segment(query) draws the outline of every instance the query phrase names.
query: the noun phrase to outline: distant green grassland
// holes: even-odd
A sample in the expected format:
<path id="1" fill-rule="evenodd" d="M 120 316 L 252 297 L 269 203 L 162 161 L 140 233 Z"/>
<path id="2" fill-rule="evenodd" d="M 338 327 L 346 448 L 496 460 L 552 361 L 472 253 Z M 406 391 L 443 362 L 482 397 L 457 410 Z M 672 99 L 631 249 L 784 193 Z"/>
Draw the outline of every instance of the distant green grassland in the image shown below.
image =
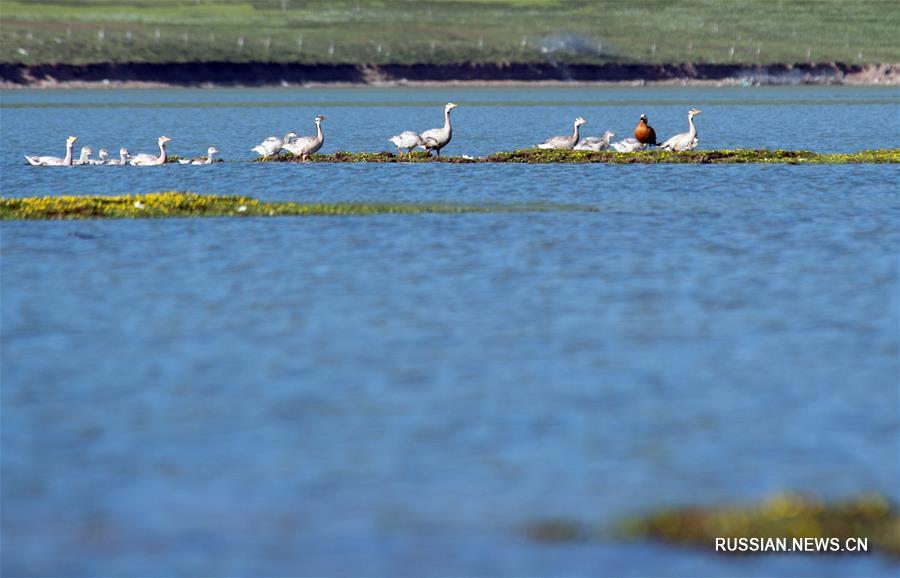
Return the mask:
<path id="1" fill-rule="evenodd" d="M 739 63 L 755 64 L 839 61 L 849 63 L 900 63 L 900 1 L 884 0 L 430 0 L 3 0 L 0 12 L 0 62 L 25 64 L 106 62 L 263 61 L 313 63 L 429 63 L 514 61 L 518 62 Z"/>

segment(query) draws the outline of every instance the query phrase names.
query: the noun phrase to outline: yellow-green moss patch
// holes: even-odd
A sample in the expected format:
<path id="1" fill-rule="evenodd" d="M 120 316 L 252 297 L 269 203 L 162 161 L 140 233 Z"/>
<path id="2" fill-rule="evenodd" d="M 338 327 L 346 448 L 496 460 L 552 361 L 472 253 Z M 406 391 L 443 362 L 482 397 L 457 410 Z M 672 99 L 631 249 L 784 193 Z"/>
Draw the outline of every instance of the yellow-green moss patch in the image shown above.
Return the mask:
<path id="1" fill-rule="evenodd" d="M 700 548 L 713 553 L 716 538 L 785 538 L 789 547 L 793 545 L 793 539 L 837 538 L 841 547 L 851 538 L 868 539 L 868 550 L 900 557 L 900 513 L 885 497 L 877 495 L 863 496 L 829 503 L 813 497 L 792 494 L 776 495 L 759 505 L 701 506 L 668 509 L 620 521 L 613 532 L 577 520 L 555 519 L 533 521 L 525 526 L 524 533 L 533 540 L 545 542 L 566 542 L 608 539 L 615 536 L 621 539 L 634 540 L 647 539 L 671 544 Z"/>
<path id="2" fill-rule="evenodd" d="M 597 210 L 587 206 L 543 203 L 495 204 L 411 203 L 365 202 L 325 203 L 268 202 L 245 196 L 224 196 L 174 192 L 109 196 L 55 196 L 12 198 L 0 198 L 0 220 L 38 220 L 120 218 L 152 218 L 222 216 L 334 216 L 392 214 L 427 214 L 575 211 L 590 211 Z"/>
<path id="3" fill-rule="evenodd" d="M 686 152 L 675 152 L 656 149 L 629 153 L 620 153 L 613 151 L 604 151 L 598 152 L 531 149 L 525 149 L 512 152 L 498 153 L 485 157 L 484 162 L 511 163 L 595 163 L 618 164 L 759 164 L 781 163 L 794 164 L 839 164 L 862 163 L 900 163 L 900 149 L 888 149 L 864 151 L 852 153 L 817 153 L 810 151 L 771 150 L 759 149 L 709 150 L 698 150 Z"/>
<path id="4" fill-rule="evenodd" d="M 517 151 L 496 153 L 483 157 L 453 156 L 433 157 L 424 152 L 414 152 L 410 155 L 401 155 L 391 152 L 366 153 L 339 152 L 332 154 L 312 154 L 309 162 L 320 163 L 421 163 L 435 162 L 457 164 L 492 163 L 546 164 L 551 163 L 655 164 L 819 164 L 900 163 L 900 149 L 885 149 L 861 151 L 852 153 L 818 153 L 810 151 L 751 149 L 698 150 L 686 152 L 676 152 L 654 149 L 632 153 L 576 151 L 533 149 L 522 149 Z M 255 162 L 302 162 L 299 158 L 287 152 L 267 159 L 259 158 Z"/>
<path id="5" fill-rule="evenodd" d="M 815 498 L 789 494 L 776 496 L 757 506 L 696 507 L 665 510 L 643 517 L 624 521 L 620 527 L 621 535 L 631 538 L 647 538 L 674 544 L 698 547 L 712 550 L 716 538 L 787 538 L 789 542 L 795 538 L 839 538 L 841 546 L 847 538 L 868 538 L 870 549 L 900 557 L 900 513 L 883 496 L 865 496 L 832 503 L 827 503 Z"/>

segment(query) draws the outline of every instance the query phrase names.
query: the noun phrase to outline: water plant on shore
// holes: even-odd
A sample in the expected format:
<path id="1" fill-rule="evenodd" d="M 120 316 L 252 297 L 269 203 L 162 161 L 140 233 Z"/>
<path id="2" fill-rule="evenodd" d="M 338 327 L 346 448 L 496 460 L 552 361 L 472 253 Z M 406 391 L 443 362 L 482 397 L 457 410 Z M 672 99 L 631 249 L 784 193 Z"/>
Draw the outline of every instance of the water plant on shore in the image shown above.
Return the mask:
<path id="1" fill-rule="evenodd" d="M 415 152 L 408 158 L 392 152 L 365 153 L 339 152 L 331 154 L 315 154 L 310 157 L 310 162 L 325 163 L 422 163 L 433 162 L 457 164 L 486 163 L 545 164 L 552 163 L 574 164 L 581 163 L 626 164 L 869 164 L 900 163 L 900 149 L 885 149 L 861 151 L 852 153 L 819 153 L 807 151 L 748 149 L 697 150 L 686 152 L 651 150 L 630 153 L 532 149 L 522 149 L 510 152 L 499 152 L 483 157 L 453 156 L 432 157 L 423 152 Z M 267 158 L 259 158 L 254 162 L 300 162 L 300 158 L 287 153 Z"/>
<path id="2" fill-rule="evenodd" d="M 357 202 L 329 203 L 266 202 L 247 196 L 225 196 L 175 192 L 108 196 L 55 196 L 12 198 L 0 198 L 0 220 L 32 220 L 149 218 L 251 216 L 337 216 L 395 214 L 429 214 L 542 212 L 561 211 L 590 211 L 597 210 L 587 206 L 543 203 L 487 204 Z"/>
<path id="3" fill-rule="evenodd" d="M 869 549 L 900 558 L 900 511 L 885 498 L 879 495 L 863 496 L 829 503 L 809 496 L 785 494 L 775 496 L 758 505 L 694 507 L 667 509 L 643 516 L 626 519 L 618 524 L 616 537 L 632 540 L 648 539 L 670 544 L 702 548 L 713 552 L 716 538 L 785 538 L 790 542 L 795 538 L 837 538 L 842 546 L 848 538 L 868 538 Z M 553 519 L 534 522 L 525 527 L 526 535 L 537 542 L 566 542 L 603 539 L 603 533 L 575 520 Z"/>

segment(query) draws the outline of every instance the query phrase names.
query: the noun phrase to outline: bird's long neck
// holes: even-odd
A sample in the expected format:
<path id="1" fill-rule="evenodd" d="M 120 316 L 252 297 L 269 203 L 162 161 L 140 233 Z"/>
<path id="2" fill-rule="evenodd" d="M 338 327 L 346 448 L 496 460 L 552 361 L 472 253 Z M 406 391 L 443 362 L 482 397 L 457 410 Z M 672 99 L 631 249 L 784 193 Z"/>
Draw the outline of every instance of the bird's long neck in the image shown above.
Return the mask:
<path id="1" fill-rule="evenodd" d="M 67 145 L 66 155 L 63 162 L 64 165 L 71 166 L 72 164 L 73 151 L 74 143 Z"/>
<path id="2" fill-rule="evenodd" d="M 692 139 L 696 137 L 697 135 L 697 130 L 693 120 L 693 115 L 689 115 L 689 135 L 690 133 Z"/>
<path id="3" fill-rule="evenodd" d="M 603 142 L 607 145 L 609 145 L 612 136 L 610 132 L 608 131 L 604 133 L 603 138 Z"/>
<path id="4" fill-rule="evenodd" d="M 324 134 L 322 129 L 321 122 L 316 122 L 317 132 L 316 139 L 319 143 L 324 141 Z"/>
<path id="5" fill-rule="evenodd" d="M 159 144 L 160 152 L 159 159 L 159 163 L 161 164 L 166 163 L 167 159 L 166 147 L 164 142 L 160 142 Z"/>
<path id="6" fill-rule="evenodd" d="M 449 135 L 452 133 L 452 128 L 450 118 L 450 110 L 445 108 L 445 122 L 443 128 L 444 132 Z"/>
<path id="7" fill-rule="evenodd" d="M 578 143 L 579 139 L 579 133 L 580 125 L 577 123 L 574 124 L 574 129 L 573 138 L 576 144 Z"/>
<path id="8" fill-rule="evenodd" d="M 86 150 L 82 149 L 78 162 L 79 164 L 83 164 L 86 163 L 89 157 L 89 153 Z"/>
<path id="9" fill-rule="evenodd" d="M 120 151 L 120 160 L 121 164 L 125 164 L 127 161 L 127 156 L 125 152 L 124 151 Z"/>

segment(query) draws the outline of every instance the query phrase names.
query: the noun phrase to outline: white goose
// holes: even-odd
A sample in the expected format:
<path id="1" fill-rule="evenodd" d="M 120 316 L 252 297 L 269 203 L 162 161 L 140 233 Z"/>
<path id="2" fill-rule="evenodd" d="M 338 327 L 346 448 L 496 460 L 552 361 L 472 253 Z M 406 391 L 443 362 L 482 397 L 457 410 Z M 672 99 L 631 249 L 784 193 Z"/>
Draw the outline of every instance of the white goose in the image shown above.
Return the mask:
<path id="1" fill-rule="evenodd" d="M 569 137 L 565 136 L 558 136 L 549 138 L 542 143 L 534 146 L 538 149 L 547 149 L 572 150 L 579 141 L 579 127 L 587 123 L 587 122 L 583 117 L 577 117 L 574 122 L 574 131 L 573 135 Z"/>
<path id="2" fill-rule="evenodd" d="M 615 136 L 613 131 L 607 129 L 602 138 L 592 137 L 587 137 L 581 140 L 574 148 L 574 150 L 589 151 L 599 152 L 608 149 L 610 146 L 610 139 Z"/>
<path id="3" fill-rule="evenodd" d="M 290 131 L 281 139 L 275 136 L 271 136 L 255 147 L 251 149 L 252 152 L 256 152 L 265 159 L 280 152 L 284 144 L 290 143 L 294 139 L 298 137 L 297 133 Z"/>
<path id="4" fill-rule="evenodd" d="M 162 135 L 158 140 L 160 152 L 159 156 L 144 153 L 132 156 L 129 160 L 129 164 L 133 166 L 156 166 L 165 164 L 167 160 L 166 144 L 172 140 L 168 137 Z"/>
<path id="5" fill-rule="evenodd" d="M 622 153 L 627 153 L 641 151 L 646 149 L 647 145 L 639 141 L 633 137 L 628 137 L 620 141 L 615 142 L 610 145 L 615 151 Z"/>
<path id="6" fill-rule="evenodd" d="M 316 136 L 298 137 L 289 142 L 284 144 L 282 148 L 301 158 L 302 161 L 307 161 L 309 156 L 319 150 L 324 145 L 324 135 L 321 124 L 326 117 L 318 114 L 315 118 L 316 129 L 317 133 Z"/>
<path id="7" fill-rule="evenodd" d="M 213 163 L 213 155 L 219 152 L 217 148 L 210 146 L 207 151 L 207 156 L 203 157 L 197 157 L 191 160 L 182 160 L 178 161 L 182 164 L 199 165 L 205 165 Z"/>
<path id="8" fill-rule="evenodd" d="M 452 140 L 452 128 L 450 118 L 450 111 L 460 106 L 451 102 L 445 105 L 444 115 L 445 119 L 444 126 L 440 128 L 431 129 L 421 133 L 422 143 L 417 145 L 424 149 L 430 154 L 432 150 L 436 151 L 437 156 L 440 157 L 440 151 Z"/>
<path id="9" fill-rule="evenodd" d="M 397 148 L 399 156 L 402 156 L 402 149 L 406 149 L 407 153 L 410 157 L 412 149 L 424 145 L 424 140 L 420 134 L 413 131 L 405 131 L 397 135 L 394 136 L 389 139 Z"/>
<path id="10" fill-rule="evenodd" d="M 82 147 L 80 156 L 78 160 L 73 164 L 78 165 L 94 164 L 90 158 L 90 157 L 93 152 L 92 148 L 86 146 Z"/>
<path id="11" fill-rule="evenodd" d="M 49 156 L 24 155 L 28 163 L 33 166 L 72 166 L 72 155 L 75 142 L 79 139 L 75 136 L 69 136 L 66 140 L 66 154 L 64 158 Z"/>
<path id="12" fill-rule="evenodd" d="M 119 150 L 120 158 L 118 159 L 111 159 L 105 162 L 107 165 L 122 166 L 129 164 L 129 160 L 130 154 L 127 149 L 123 147 Z"/>
<path id="13" fill-rule="evenodd" d="M 88 159 L 88 164 L 93 165 L 104 165 L 108 163 L 108 153 L 105 148 L 101 148 L 98 153 L 98 159 Z"/>
<path id="14" fill-rule="evenodd" d="M 698 135 L 696 127 L 693 120 L 695 116 L 703 111 L 691 108 L 688 113 L 689 131 L 675 135 L 658 146 L 661 150 L 682 151 L 689 151 L 694 149 L 698 144 Z"/>

